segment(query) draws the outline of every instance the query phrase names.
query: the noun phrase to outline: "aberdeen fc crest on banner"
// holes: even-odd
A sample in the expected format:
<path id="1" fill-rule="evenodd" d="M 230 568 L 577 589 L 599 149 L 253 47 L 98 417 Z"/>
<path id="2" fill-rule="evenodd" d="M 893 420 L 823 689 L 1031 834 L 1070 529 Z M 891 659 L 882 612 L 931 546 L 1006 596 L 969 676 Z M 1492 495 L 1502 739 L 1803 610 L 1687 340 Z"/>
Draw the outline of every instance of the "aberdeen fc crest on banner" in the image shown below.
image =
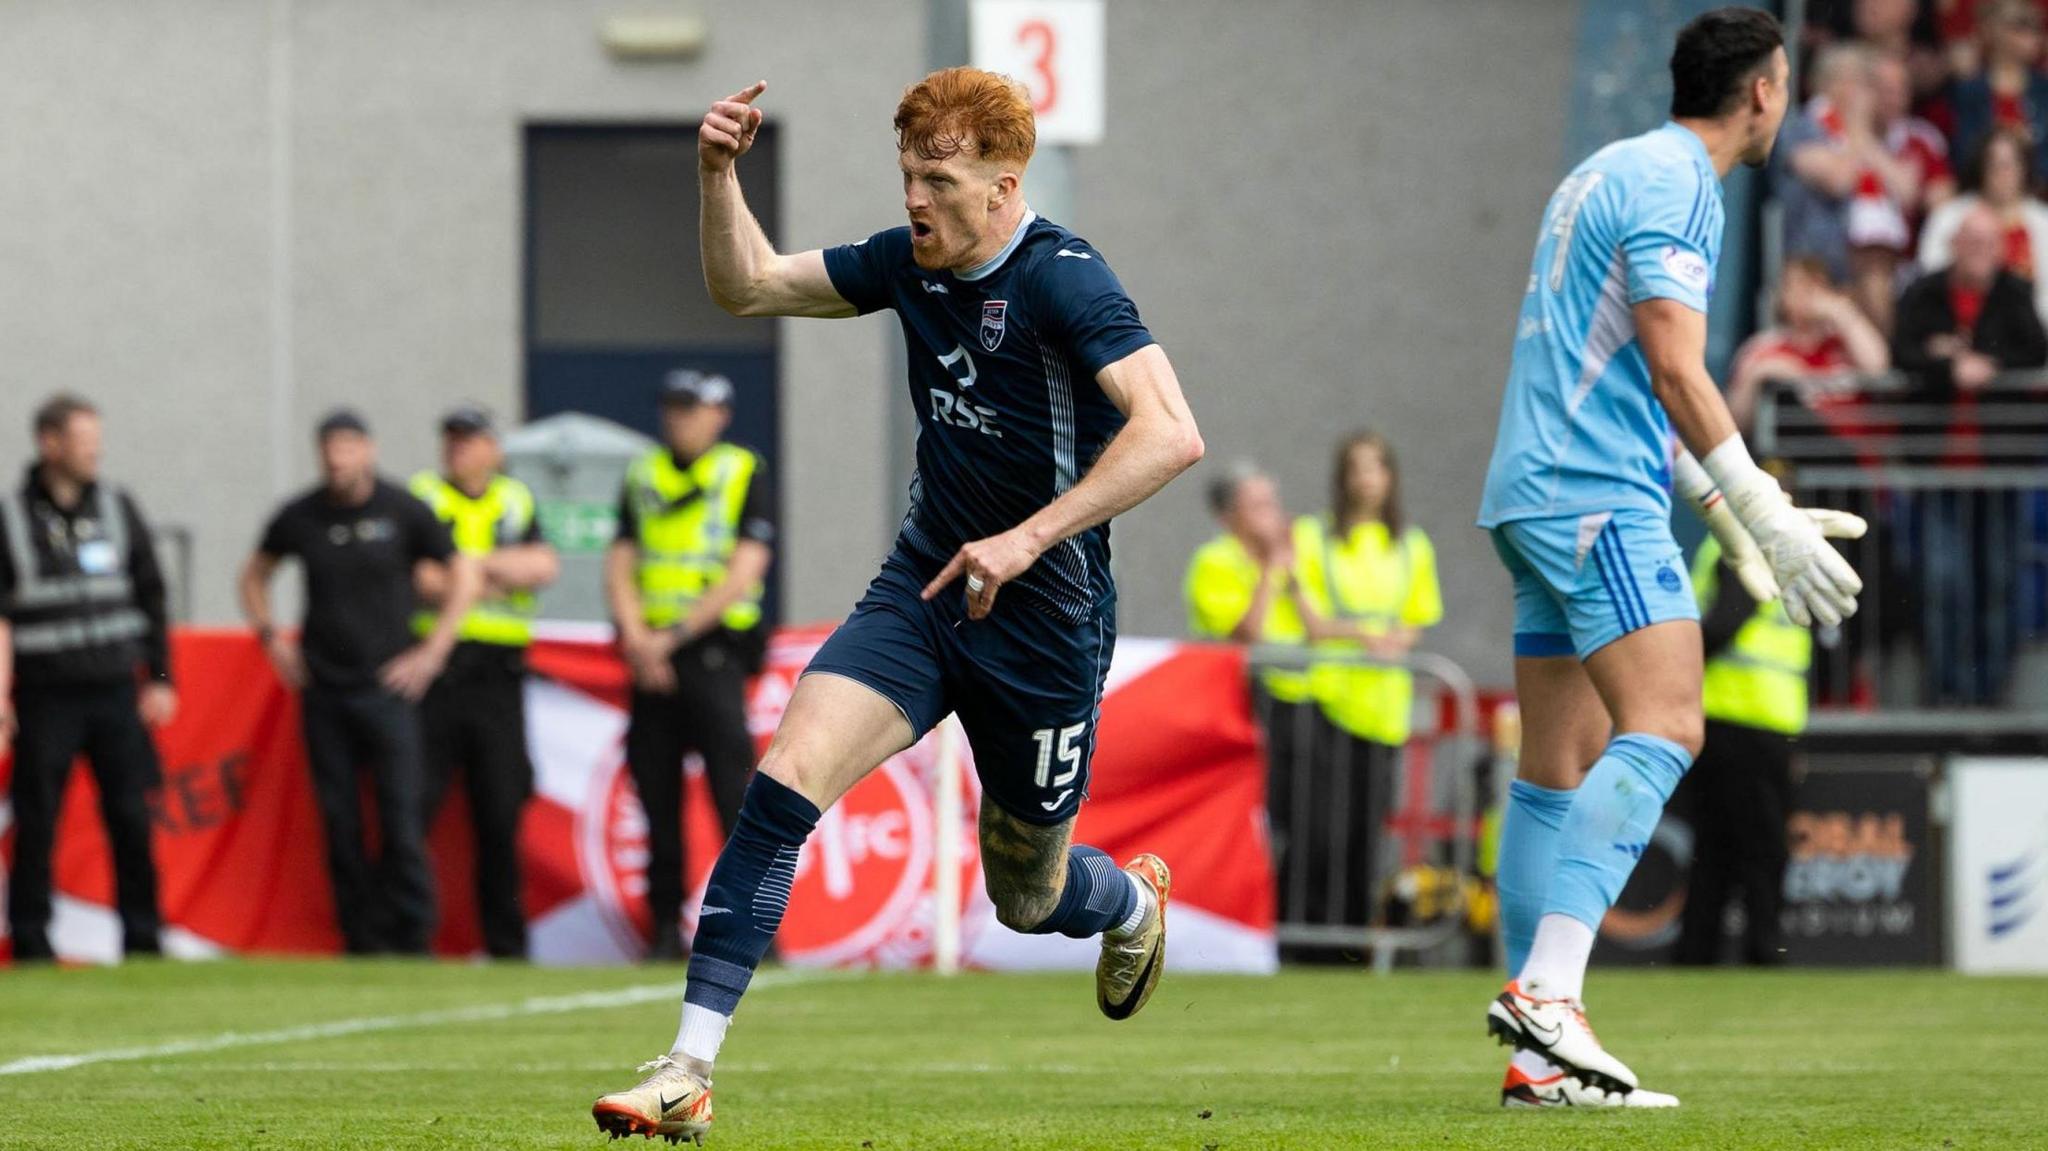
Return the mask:
<path id="1" fill-rule="evenodd" d="M 1002 341 L 1005 332 L 1007 300 L 990 300 L 983 303 L 981 324 L 979 334 L 980 341 L 985 350 L 992 352 L 996 350 Z"/>

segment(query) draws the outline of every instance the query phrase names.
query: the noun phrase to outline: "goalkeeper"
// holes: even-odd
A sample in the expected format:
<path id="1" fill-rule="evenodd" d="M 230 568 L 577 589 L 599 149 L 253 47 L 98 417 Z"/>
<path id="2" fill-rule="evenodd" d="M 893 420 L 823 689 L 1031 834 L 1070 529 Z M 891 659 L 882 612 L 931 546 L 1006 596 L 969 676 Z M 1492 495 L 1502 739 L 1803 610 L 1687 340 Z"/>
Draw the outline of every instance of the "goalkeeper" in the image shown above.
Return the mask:
<path id="1" fill-rule="evenodd" d="M 1705 365 L 1706 319 L 1724 220 L 1720 181 L 1735 165 L 1764 166 L 1788 106 L 1787 63 L 1777 20 L 1756 8 L 1723 8 L 1700 16 L 1680 32 L 1672 57 L 1672 119 L 1657 130 L 1607 146 L 1575 168 L 1553 195 L 1539 231 L 1479 520 L 1515 582 L 1515 681 L 1526 732 L 1504 820 L 1498 888 L 1512 980 L 1488 1009 L 1489 1030 L 1517 1048 L 1502 1095 L 1504 1104 L 1674 1106 L 1676 1098 L 1639 1089 L 1634 1071 L 1606 1051 L 1585 1019 L 1582 984 L 1597 928 L 1642 854 L 1668 798 L 1702 746 L 1702 641 L 1693 589 L 1669 525 L 1671 486 L 1702 510 L 1744 586 L 1758 602 L 1778 599 L 1796 625 L 1833 624 L 1854 612 L 1861 581 L 1826 539 L 1863 534 L 1854 516 L 1799 510 L 1752 460 Z M 1670 465 L 1672 430 L 1695 454 Z"/>

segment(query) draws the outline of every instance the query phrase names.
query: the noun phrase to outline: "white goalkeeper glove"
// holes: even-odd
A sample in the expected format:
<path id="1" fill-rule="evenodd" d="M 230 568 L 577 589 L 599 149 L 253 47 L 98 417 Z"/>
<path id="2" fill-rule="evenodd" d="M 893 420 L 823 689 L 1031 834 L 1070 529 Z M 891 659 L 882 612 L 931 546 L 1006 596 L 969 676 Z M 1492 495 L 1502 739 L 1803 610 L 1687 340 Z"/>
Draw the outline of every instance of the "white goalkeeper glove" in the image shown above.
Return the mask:
<path id="1" fill-rule="evenodd" d="M 1780 590 L 1769 563 L 1763 557 L 1750 534 L 1735 517 L 1726 500 L 1696 459 L 1687 451 L 1681 450 L 1674 463 L 1673 482 L 1675 491 L 1689 502 L 1721 547 L 1722 561 L 1729 566 L 1746 592 L 1758 603 L 1768 603 L 1779 598 Z"/>
<path id="2" fill-rule="evenodd" d="M 1745 588 L 1762 603 L 1774 598 L 1757 592 L 1774 590 L 1791 620 L 1802 626 L 1834 626 L 1855 613 L 1862 582 L 1844 558 L 1826 541 L 1831 538 L 1860 538 L 1868 530 L 1865 521 L 1851 513 L 1794 507 L 1775 479 L 1756 466 L 1739 436 L 1731 436 L 1697 464 L 1698 473 L 1687 479 L 1689 457 L 1681 456 L 1674 478 L 1682 493 L 1692 499 L 1723 547 Z M 1698 494 L 1700 474 L 1706 477 L 1706 493 Z"/>

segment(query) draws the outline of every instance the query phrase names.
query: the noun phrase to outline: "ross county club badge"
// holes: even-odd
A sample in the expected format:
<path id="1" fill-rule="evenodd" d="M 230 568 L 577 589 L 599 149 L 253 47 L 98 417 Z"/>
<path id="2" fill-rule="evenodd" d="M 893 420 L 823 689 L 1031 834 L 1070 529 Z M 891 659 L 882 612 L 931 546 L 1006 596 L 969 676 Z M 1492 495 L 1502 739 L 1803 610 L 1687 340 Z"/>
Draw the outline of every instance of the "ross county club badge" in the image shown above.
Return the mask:
<path id="1" fill-rule="evenodd" d="M 1002 341 L 1005 332 L 1007 300 L 984 301 L 979 335 L 980 341 L 985 350 L 992 352 L 996 350 Z"/>

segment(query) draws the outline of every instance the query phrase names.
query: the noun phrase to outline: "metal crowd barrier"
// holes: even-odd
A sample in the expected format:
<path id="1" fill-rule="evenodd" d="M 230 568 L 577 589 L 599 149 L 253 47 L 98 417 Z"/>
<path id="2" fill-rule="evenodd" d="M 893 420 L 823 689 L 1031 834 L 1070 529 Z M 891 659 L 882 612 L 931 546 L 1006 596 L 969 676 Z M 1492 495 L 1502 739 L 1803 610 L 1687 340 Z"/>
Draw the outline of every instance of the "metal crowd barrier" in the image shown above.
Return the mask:
<path id="1" fill-rule="evenodd" d="M 1457 961 L 1449 952 L 1464 940 L 1465 886 L 1475 875 L 1481 801 L 1477 776 L 1489 751 L 1478 730 L 1479 703 L 1471 677 L 1456 663 L 1439 655 L 1419 651 L 1395 661 L 1314 651 L 1294 645 L 1259 645 L 1251 649 L 1247 665 L 1254 690 L 1265 670 L 1304 671 L 1314 663 L 1407 670 L 1414 676 L 1416 722 L 1409 742 L 1395 754 L 1392 781 L 1381 781 L 1389 798 L 1370 854 L 1353 849 L 1363 829 L 1350 825 L 1348 801 L 1331 802 L 1321 813 L 1311 807 L 1316 773 L 1327 771 L 1336 794 L 1348 797 L 1348 787 L 1374 784 L 1352 774 L 1362 766 L 1326 758 L 1338 741 L 1318 737 L 1314 725 L 1330 726 L 1311 704 L 1293 708 L 1292 754 L 1286 763 L 1269 763 L 1269 772 L 1287 772 L 1292 811 L 1268 813 L 1277 828 L 1306 829 L 1312 820 L 1325 819 L 1331 838 L 1323 914 L 1318 921 L 1286 918 L 1287 910 L 1307 904 L 1308 872 L 1277 857 L 1284 848 L 1276 835 L 1276 873 L 1283 877 L 1276 939 L 1284 947 L 1354 948 L 1370 952 L 1376 972 L 1392 971 L 1397 955 L 1404 952 L 1447 963 Z M 1384 922 L 1385 894 L 1403 859 L 1447 867 L 1458 883 L 1427 923 L 1391 927 Z M 1363 886 L 1369 922 L 1340 923 L 1353 884 Z"/>
<path id="2" fill-rule="evenodd" d="M 2048 463 L 2048 373 L 2015 373 L 1963 402 L 1917 395 L 1899 375 L 1859 379 L 1853 392 L 1773 384 L 1760 404 L 1753 442 L 1758 455 L 1790 468 L 1789 487 L 1801 503 L 1850 510 L 1870 521 L 1870 535 L 1842 546 L 1866 584 L 1861 609 L 1842 628 L 1821 634 L 1815 662 L 1816 724 L 1868 723 L 1870 712 L 1882 711 L 1890 721 L 1923 728 L 1927 719 L 1953 724 L 1961 708 L 1972 730 L 2048 726 Z"/>

